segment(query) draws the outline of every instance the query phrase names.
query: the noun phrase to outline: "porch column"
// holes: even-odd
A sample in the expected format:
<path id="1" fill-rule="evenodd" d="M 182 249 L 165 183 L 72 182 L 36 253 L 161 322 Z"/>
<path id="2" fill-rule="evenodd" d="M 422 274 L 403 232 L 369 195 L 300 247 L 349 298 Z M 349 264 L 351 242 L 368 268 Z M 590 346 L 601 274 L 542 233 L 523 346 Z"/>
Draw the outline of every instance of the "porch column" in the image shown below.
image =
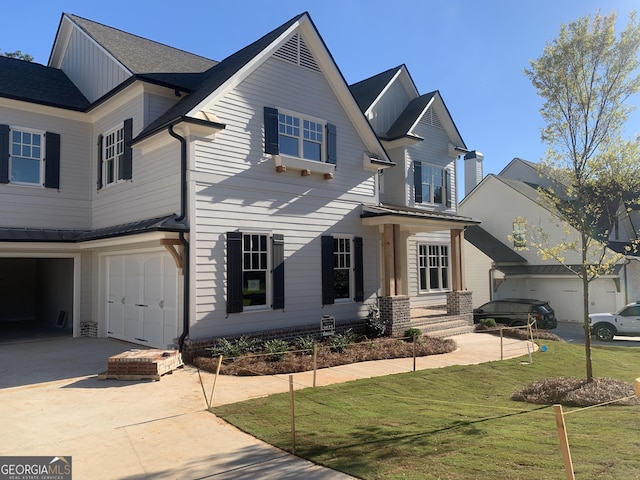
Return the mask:
<path id="1" fill-rule="evenodd" d="M 400 294 L 401 288 L 401 279 L 400 274 L 401 270 L 400 261 L 400 256 L 398 251 L 399 235 L 399 225 L 385 224 L 383 234 L 384 276 L 384 296 L 394 296 Z"/>
<path id="2" fill-rule="evenodd" d="M 464 230 L 460 229 L 453 229 L 450 231 L 451 241 L 451 278 L 452 284 L 451 286 L 453 291 L 465 291 L 466 287 L 464 269 L 463 246 L 464 242 Z"/>

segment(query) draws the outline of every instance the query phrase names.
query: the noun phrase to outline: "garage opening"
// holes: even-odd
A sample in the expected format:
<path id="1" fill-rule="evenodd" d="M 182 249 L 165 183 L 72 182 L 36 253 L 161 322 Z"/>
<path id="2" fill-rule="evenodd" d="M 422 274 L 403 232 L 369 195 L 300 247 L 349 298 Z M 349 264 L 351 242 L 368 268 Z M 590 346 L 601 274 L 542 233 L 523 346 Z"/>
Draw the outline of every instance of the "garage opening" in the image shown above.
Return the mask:
<path id="1" fill-rule="evenodd" d="M 0 330 L 0 340 L 5 341 L 54 336 L 73 336 L 73 277 L 74 267 L 72 258 L 0 258 Z"/>

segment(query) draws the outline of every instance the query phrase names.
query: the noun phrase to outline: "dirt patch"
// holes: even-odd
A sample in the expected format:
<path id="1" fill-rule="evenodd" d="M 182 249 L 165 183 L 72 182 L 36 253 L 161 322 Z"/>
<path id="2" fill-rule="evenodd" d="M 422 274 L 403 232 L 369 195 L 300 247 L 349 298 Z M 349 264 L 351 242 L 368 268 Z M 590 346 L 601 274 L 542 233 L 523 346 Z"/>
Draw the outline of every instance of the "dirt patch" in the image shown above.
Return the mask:
<path id="1" fill-rule="evenodd" d="M 351 344 L 341 352 L 333 351 L 329 346 L 318 344 L 316 359 L 318 369 L 366 361 L 400 358 L 409 358 L 413 356 L 414 346 L 412 342 L 399 339 L 384 338 L 359 342 Z M 275 360 L 271 354 L 247 354 L 232 360 L 223 360 L 220 373 L 226 375 L 251 376 L 293 373 L 313 370 L 313 355 L 309 352 L 298 352 L 287 352 L 282 358 Z M 457 350 L 457 345 L 454 340 L 422 336 L 417 341 L 415 347 L 415 353 L 417 357 L 447 353 Z M 203 370 L 215 373 L 218 363 L 218 358 L 197 357 L 192 360 L 193 365 Z"/>

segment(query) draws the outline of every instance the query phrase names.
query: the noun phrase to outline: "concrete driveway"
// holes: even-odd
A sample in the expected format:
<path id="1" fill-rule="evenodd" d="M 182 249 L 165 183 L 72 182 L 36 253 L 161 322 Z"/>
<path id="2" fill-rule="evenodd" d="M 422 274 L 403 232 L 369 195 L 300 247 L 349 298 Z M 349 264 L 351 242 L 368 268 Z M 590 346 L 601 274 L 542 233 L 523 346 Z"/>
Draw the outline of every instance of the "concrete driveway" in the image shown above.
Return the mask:
<path id="1" fill-rule="evenodd" d="M 351 477 L 298 458 L 247 435 L 207 412 L 203 388 L 207 395 L 211 394 L 214 376 L 189 367 L 179 369 L 157 381 L 98 380 L 97 375 L 105 371 L 108 357 L 139 347 L 128 343 L 105 339 L 63 337 L 24 342 L 0 342 L 0 402 L 3 412 L 3 434 L 0 439 L 0 453 L 6 456 L 72 456 L 74 479 L 257 479 L 346 479 Z M 416 369 L 435 368 L 458 364 L 472 364 L 501 359 L 500 339 L 493 335 L 471 333 L 454 337 L 460 349 L 453 353 L 417 358 Z M 289 391 L 288 374 L 265 377 L 220 377 L 216 385 L 213 402 L 214 406 L 275 393 Z M 364 378 L 412 371 L 414 361 L 409 358 L 352 364 L 318 371 L 317 386 Z M 507 358 L 527 355 L 534 347 L 528 342 L 510 339 L 502 354 Z M 295 389 L 312 386 L 312 371 L 294 374 Z"/>
<path id="2" fill-rule="evenodd" d="M 3 410 L 2 435 L 0 439 L 0 452 L 5 456 L 72 456 L 74 479 L 196 479 L 213 477 L 223 479 L 280 479 L 284 478 L 339 479 L 351 477 L 313 464 L 268 445 L 240 431 L 207 412 L 197 370 L 190 368 L 180 369 L 158 381 L 134 381 L 98 380 L 96 375 L 106 370 L 108 357 L 137 347 L 128 343 L 103 339 L 65 337 L 0 345 L 0 404 Z M 212 384 L 212 375 L 203 374 L 204 383 L 209 394 Z"/>

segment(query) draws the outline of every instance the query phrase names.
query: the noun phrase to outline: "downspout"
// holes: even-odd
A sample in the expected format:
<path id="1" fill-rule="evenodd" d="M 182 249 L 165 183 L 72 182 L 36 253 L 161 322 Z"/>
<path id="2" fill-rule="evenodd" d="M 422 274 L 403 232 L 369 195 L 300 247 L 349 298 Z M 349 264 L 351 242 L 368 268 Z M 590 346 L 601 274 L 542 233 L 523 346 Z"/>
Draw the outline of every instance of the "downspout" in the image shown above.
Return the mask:
<path id="1" fill-rule="evenodd" d="M 183 274 L 184 278 L 183 297 L 183 331 L 178 340 L 179 346 L 179 351 L 182 353 L 184 342 L 189 333 L 189 312 L 190 284 L 189 279 L 190 275 L 189 270 L 189 243 L 185 236 L 184 232 L 179 232 L 179 238 L 183 247 Z M 180 216 L 175 219 L 177 222 L 185 220 L 186 216 L 187 202 L 187 143 L 185 138 L 175 133 L 173 129 L 173 125 L 168 125 L 168 133 L 182 144 L 180 152 L 181 160 L 181 197 Z"/>

